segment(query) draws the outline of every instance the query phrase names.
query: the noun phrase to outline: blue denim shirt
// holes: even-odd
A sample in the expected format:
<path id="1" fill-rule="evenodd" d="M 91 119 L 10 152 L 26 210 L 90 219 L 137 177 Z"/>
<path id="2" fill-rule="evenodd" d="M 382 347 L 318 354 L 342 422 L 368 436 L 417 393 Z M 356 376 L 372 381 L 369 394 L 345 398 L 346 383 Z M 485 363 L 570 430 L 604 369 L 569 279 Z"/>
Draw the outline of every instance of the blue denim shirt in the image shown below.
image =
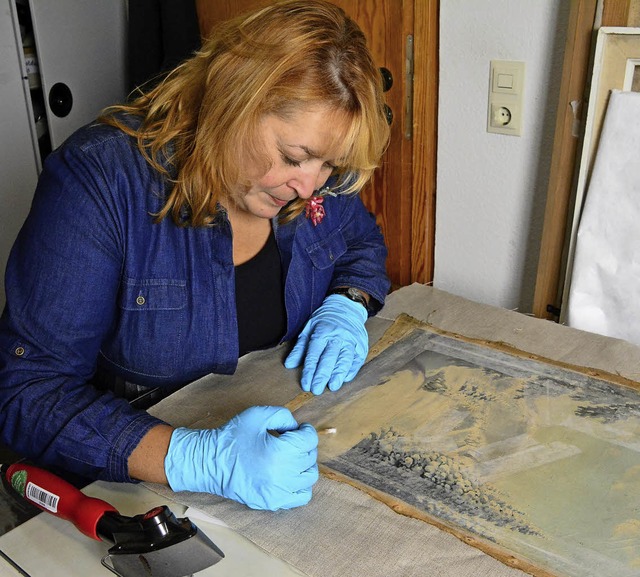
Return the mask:
<path id="1" fill-rule="evenodd" d="M 102 392 L 87 384 L 99 366 L 130 381 L 147 386 L 176 386 L 211 373 L 233 373 L 238 361 L 238 345 L 231 227 L 223 211 L 214 226 L 198 228 L 176 226 L 169 218 L 154 224 L 152 214 L 159 212 L 169 185 L 167 180 L 149 166 L 130 137 L 111 127 L 96 125 L 83 128 L 48 157 L 35 194 L 32 209 L 18 237 L 8 263 L 5 282 L 7 304 L 0 320 L 0 439 L 20 453 L 46 465 L 54 465 L 90 478 L 128 482 L 127 459 L 142 437 L 160 421 L 107 392 Z M 286 341 L 295 338 L 332 287 L 352 285 L 370 294 L 379 309 L 390 286 L 385 273 L 386 250 L 379 229 L 357 195 L 338 195 L 325 198 L 326 217 L 316 226 L 302 215 L 284 226 L 274 220 L 273 225 L 285 275 Z"/>

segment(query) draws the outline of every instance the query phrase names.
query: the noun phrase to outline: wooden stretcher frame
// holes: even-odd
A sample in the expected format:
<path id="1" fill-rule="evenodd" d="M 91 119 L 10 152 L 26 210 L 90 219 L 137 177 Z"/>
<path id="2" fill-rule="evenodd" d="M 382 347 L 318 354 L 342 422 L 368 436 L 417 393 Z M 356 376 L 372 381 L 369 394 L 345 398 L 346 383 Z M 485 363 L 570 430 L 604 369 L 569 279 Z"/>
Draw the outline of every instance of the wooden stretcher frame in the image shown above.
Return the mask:
<path id="1" fill-rule="evenodd" d="M 640 0 L 572 0 L 567 35 L 551 165 L 533 306 L 533 313 L 536 317 L 557 320 L 562 306 L 563 283 L 567 264 L 568 230 L 571 226 L 571 215 L 575 199 L 575 179 L 581 147 L 581 126 L 584 121 L 589 87 L 589 78 L 593 48 L 594 31 L 600 26 L 621 27 L 638 24 L 640 17 Z M 603 9 L 598 21 L 599 7 Z"/>
<path id="2" fill-rule="evenodd" d="M 634 65 L 640 62 L 640 28 L 628 27 L 603 27 L 598 30 L 591 86 L 575 195 L 575 204 L 568 234 L 567 263 L 564 277 L 562 302 L 567 304 L 570 291 L 576 239 L 582 210 L 592 170 L 608 102 L 611 90 L 632 90 Z M 563 307 L 558 321 L 563 324 L 567 321 L 567 307 Z"/>

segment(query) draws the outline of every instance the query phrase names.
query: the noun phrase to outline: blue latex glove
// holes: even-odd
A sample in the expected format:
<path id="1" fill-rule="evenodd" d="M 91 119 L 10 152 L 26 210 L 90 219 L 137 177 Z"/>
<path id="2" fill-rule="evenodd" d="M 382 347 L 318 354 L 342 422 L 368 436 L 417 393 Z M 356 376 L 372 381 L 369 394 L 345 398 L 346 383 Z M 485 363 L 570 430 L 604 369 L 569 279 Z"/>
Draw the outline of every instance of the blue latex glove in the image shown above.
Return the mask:
<path id="1" fill-rule="evenodd" d="M 178 428 L 173 432 L 165 462 L 165 471 L 170 487 L 175 491 L 208 492 L 241 502 L 252 508 L 269 510 L 286 509 L 306 504 L 311 500 L 312 488 L 318 478 L 317 455 L 318 436 L 314 428 L 308 424 L 299 425 L 289 410 L 282 407 L 257 406 L 250 408 L 235 416 L 221 428 L 200 430 Z M 279 436 L 267 431 L 277 431 Z"/>
<path id="2" fill-rule="evenodd" d="M 368 335 L 364 325 L 369 315 L 363 306 L 341 295 L 334 294 L 326 297 L 322 304 L 312 315 L 298 338 L 295 346 L 285 360 L 285 368 L 298 368 L 304 356 L 301 384 L 303 390 L 318 395 L 322 393 L 327 385 L 332 392 L 338 390 L 344 382 L 351 381 L 365 362 L 368 351 Z"/>

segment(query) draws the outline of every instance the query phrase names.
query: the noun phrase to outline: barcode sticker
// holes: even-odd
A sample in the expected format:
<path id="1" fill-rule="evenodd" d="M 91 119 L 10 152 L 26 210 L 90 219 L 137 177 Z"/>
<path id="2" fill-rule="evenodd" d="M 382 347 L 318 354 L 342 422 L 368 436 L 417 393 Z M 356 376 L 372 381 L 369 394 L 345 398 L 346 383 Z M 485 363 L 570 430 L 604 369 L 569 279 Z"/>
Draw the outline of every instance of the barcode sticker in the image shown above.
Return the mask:
<path id="1" fill-rule="evenodd" d="M 59 500 L 59 496 L 49 492 L 29 481 L 26 488 L 26 495 L 28 499 L 41 506 L 53 513 L 57 513 L 57 509 Z"/>

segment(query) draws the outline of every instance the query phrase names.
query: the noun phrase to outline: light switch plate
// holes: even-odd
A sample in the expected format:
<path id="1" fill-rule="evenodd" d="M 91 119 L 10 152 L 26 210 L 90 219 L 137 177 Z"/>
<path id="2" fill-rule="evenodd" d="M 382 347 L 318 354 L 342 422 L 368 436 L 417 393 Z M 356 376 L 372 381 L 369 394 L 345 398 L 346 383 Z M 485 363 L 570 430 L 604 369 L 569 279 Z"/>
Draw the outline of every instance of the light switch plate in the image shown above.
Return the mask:
<path id="1" fill-rule="evenodd" d="M 492 60 L 490 64 L 490 75 L 487 120 L 487 132 L 494 133 L 520 136 L 522 129 L 522 118 L 525 72 L 525 62 L 519 61 L 504 61 Z"/>

